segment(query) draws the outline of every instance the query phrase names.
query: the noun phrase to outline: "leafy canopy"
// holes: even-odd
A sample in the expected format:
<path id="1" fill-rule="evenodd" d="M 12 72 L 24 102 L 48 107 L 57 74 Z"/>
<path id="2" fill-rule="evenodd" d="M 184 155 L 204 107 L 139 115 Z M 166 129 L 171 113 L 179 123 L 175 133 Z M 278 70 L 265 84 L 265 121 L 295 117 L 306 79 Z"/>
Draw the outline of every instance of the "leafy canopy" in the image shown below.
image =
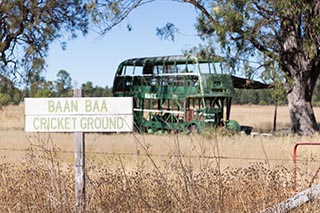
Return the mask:
<path id="1" fill-rule="evenodd" d="M 1 74 L 8 75 L 15 75 L 19 72 L 22 76 L 26 73 L 20 73 L 23 67 L 25 72 L 29 72 L 33 69 L 40 69 L 44 64 L 44 58 L 47 54 L 50 44 L 57 39 L 64 46 L 64 39 L 75 38 L 78 31 L 87 33 L 89 21 L 86 5 L 82 0 L 36 0 L 32 1 L 28 0 L 2 0 L 0 4 L 0 58 Z"/>
<path id="2" fill-rule="evenodd" d="M 267 70 L 276 67 L 274 63 L 280 64 L 282 70 L 290 74 L 286 67 L 286 58 L 283 58 L 284 55 L 301 53 L 305 57 L 318 60 L 318 50 L 320 38 L 319 29 L 320 31 L 320 1 L 280 0 L 269 0 L 265 1 L 259 0 L 204 0 L 200 1 L 192 0 L 184 0 L 181 2 L 187 2 L 192 4 L 201 11 L 198 17 L 197 28 L 201 36 L 204 40 L 213 38 L 219 41 L 223 50 L 228 54 L 233 53 L 233 56 L 240 59 L 248 60 L 253 57 L 257 57 L 258 67 L 263 67 Z"/>

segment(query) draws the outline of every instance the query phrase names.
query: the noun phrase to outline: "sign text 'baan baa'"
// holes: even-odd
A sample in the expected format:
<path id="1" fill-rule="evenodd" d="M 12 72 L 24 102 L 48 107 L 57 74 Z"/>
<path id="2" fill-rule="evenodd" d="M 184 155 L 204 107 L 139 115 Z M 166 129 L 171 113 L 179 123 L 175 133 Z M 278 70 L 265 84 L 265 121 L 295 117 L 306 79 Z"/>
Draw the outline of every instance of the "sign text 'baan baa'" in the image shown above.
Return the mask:
<path id="1" fill-rule="evenodd" d="M 28 132 L 106 132 L 130 132 L 133 128 L 133 106 L 131 97 L 117 98 L 107 97 L 109 98 L 25 98 L 25 131 Z"/>

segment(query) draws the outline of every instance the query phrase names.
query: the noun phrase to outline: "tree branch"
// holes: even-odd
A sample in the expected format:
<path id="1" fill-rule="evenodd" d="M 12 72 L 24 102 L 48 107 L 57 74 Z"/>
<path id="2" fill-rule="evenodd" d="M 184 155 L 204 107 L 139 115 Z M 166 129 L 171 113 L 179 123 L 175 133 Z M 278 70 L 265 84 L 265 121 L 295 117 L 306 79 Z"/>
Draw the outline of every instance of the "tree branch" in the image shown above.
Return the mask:
<path id="1" fill-rule="evenodd" d="M 198 1 L 194 0 L 181 0 L 184 2 L 189 3 L 193 5 L 201 11 L 209 20 L 214 26 L 219 26 L 219 24 L 210 14 L 206 9 L 207 8 L 203 8 L 205 7 L 201 5 Z"/>

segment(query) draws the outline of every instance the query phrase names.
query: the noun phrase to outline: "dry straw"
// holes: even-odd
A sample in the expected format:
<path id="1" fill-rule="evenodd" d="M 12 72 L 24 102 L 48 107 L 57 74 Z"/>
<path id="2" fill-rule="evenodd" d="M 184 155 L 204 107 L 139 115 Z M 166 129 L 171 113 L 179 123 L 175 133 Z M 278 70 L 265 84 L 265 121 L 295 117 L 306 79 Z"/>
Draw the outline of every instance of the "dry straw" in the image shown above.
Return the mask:
<path id="1" fill-rule="evenodd" d="M 94 159 L 89 160 L 87 168 L 87 202 L 86 207 L 88 212 L 104 212 L 108 211 L 121 212 L 188 212 L 192 211 L 201 212 L 249 212 L 261 210 L 268 206 L 286 199 L 292 193 L 291 171 L 281 165 L 270 169 L 267 163 L 251 163 L 246 168 L 221 168 L 221 160 L 218 156 L 222 154 L 220 148 L 220 137 L 218 132 L 210 136 L 211 145 L 206 144 L 207 139 L 200 135 L 190 136 L 190 148 L 200 154 L 197 158 L 190 159 L 181 148 L 185 135 L 171 135 L 173 146 L 172 152 L 168 154 L 166 161 L 161 164 L 151 156 L 152 147 L 145 141 L 141 140 L 142 135 L 134 135 L 134 139 L 141 153 L 146 154 L 144 158 L 140 158 L 141 162 L 137 161 L 136 168 L 126 168 L 126 158 L 116 154 L 103 162 L 98 162 Z M 27 157 L 22 165 L 10 164 L 1 164 L 0 199 L 1 212 L 31 211 L 42 212 L 67 212 L 74 211 L 74 187 L 73 165 L 64 162 L 59 153 L 59 148 L 55 146 L 54 142 L 50 136 L 46 138 L 38 136 L 29 137 L 30 146 Z M 107 164 L 111 163 L 118 165 L 109 168 Z M 151 166 L 146 167 L 145 161 L 151 162 Z M 217 158 L 205 158 L 208 154 Z"/>

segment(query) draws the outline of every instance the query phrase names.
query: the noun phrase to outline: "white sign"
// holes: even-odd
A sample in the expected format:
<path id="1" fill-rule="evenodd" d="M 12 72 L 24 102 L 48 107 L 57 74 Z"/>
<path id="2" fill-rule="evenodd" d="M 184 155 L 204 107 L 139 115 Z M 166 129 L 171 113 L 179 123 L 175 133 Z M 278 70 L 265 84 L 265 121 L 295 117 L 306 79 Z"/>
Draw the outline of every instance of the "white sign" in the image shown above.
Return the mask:
<path id="1" fill-rule="evenodd" d="M 133 105 L 131 97 L 109 97 L 107 98 L 25 98 L 25 131 L 28 132 L 106 132 L 130 132 L 133 128 Z"/>

